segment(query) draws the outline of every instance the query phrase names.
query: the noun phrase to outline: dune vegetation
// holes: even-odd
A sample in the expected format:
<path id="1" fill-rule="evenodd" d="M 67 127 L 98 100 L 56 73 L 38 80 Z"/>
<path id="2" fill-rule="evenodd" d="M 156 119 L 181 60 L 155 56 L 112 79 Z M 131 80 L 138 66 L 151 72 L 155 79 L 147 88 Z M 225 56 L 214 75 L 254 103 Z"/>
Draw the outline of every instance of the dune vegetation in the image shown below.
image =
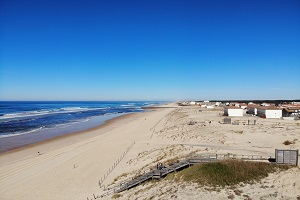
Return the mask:
<path id="1" fill-rule="evenodd" d="M 290 166 L 273 164 L 262 162 L 255 162 L 232 160 L 222 162 L 201 164 L 195 165 L 189 168 L 187 168 L 179 172 L 168 175 L 167 179 L 177 181 L 181 181 L 192 182 L 197 183 L 202 185 L 221 186 L 228 186 L 237 184 L 242 182 L 245 183 L 251 183 L 268 176 L 268 174 L 274 172 L 278 170 L 286 170 L 290 168 Z"/>

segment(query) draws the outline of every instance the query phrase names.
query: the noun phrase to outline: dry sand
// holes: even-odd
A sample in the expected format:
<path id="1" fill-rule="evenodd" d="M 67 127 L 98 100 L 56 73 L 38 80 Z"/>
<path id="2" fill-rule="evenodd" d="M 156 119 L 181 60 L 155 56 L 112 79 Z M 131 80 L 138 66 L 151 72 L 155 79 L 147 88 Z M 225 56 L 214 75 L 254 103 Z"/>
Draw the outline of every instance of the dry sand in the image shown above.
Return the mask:
<path id="1" fill-rule="evenodd" d="M 221 124 L 223 118 L 221 110 L 204 110 L 199 113 L 200 107 L 186 107 L 170 108 L 176 104 L 170 104 L 168 108 L 156 109 L 156 111 L 133 114 L 112 121 L 98 128 L 45 142 L 20 150 L 0 155 L 0 199 L 94 199 L 104 193 L 103 185 L 108 186 L 134 176 L 156 165 L 158 161 L 164 162 L 170 159 L 183 157 L 191 153 L 208 153 L 248 155 L 274 156 L 275 149 L 300 149 L 300 121 L 265 119 L 247 116 L 240 118 L 232 118 L 240 124 L 238 125 Z M 146 183 L 122 193 L 120 199 L 226 199 L 230 198 L 241 199 L 295 199 L 300 198 L 300 171 L 299 167 L 283 172 L 271 174 L 260 182 L 252 185 L 242 184 L 235 188 L 229 188 L 213 190 L 186 183 L 173 183 L 166 180 Z M 258 120 L 256 125 L 244 125 L 249 120 Z M 294 141 L 294 145 L 286 146 L 282 143 L 287 140 Z M 198 122 L 193 125 L 188 125 L 189 121 Z M 111 200 L 112 196 L 107 196 L 103 198 Z M 37 151 L 43 153 L 38 156 Z"/>

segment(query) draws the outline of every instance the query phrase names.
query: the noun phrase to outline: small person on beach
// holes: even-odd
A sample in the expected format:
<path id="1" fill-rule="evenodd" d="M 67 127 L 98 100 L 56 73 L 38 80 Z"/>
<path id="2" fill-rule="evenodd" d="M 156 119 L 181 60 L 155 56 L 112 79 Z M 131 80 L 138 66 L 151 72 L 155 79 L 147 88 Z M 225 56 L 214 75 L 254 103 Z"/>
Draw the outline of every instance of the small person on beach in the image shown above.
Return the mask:
<path id="1" fill-rule="evenodd" d="M 158 168 L 160 170 L 164 169 L 163 168 L 163 167 L 162 163 L 159 163 Z"/>
<path id="2" fill-rule="evenodd" d="M 40 151 L 39 153 L 38 151 L 38 155 L 41 155 Z"/>

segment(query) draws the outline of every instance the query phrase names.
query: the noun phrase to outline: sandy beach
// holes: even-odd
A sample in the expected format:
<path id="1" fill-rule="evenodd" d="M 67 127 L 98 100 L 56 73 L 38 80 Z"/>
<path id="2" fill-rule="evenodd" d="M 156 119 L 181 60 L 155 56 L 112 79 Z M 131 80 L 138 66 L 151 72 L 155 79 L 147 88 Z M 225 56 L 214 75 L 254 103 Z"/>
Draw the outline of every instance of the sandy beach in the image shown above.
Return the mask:
<path id="1" fill-rule="evenodd" d="M 171 159 L 184 157 L 192 153 L 208 153 L 246 155 L 274 156 L 276 149 L 300 149 L 300 121 L 273 119 L 265 119 L 249 116 L 231 118 L 239 125 L 222 124 L 223 117 L 223 109 L 202 109 L 197 106 L 178 107 L 174 104 L 170 104 L 150 112 L 130 114 L 112 120 L 99 127 L 85 131 L 64 136 L 0 155 L 0 199 L 96 199 L 105 192 L 103 188 L 134 176 L 156 165 L 158 161 L 163 162 Z M 121 193 L 119 199 L 227 199 L 231 194 L 236 199 L 295 199 L 300 198 L 300 171 L 298 166 L 287 171 L 275 173 L 253 185 L 243 184 L 238 187 L 242 194 L 235 194 L 233 188 L 225 188 L 215 191 L 192 184 L 182 183 L 178 184 L 163 180 L 156 182 L 150 182 Z M 246 125 L 248 120 L 256 120 L 256 125 Z M 287 146 L 282 143 L 287 140 L 292 141 L 292 145 Z M 104 199 L 111 199 L 112 195 L 101 198 Z M 188 124 L 192 121 L 193 125 Z"/>

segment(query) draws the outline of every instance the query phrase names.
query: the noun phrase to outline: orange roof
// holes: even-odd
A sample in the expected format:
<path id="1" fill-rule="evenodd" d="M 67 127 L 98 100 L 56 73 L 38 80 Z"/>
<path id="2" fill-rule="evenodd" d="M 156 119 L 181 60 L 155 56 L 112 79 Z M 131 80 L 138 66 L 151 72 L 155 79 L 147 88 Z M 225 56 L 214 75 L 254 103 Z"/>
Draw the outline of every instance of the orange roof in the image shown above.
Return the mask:
<path id="1" fill-rule="evenodd" d="M 286 110 L 288 112 L 293 112 L 297 110 L 300 110 L 300 107 L 287 107 L 282 109 Z"/>
<path id="2" fill-rule="evenodd" d="M 261 106 L 257 107 L 258 109 L 267 110 L 282 110 L 283 108 L 276 107 L 272 106 Z"/>
<path id="3" fill-rule="evenodd" d="M 255 108 L 262 107 L 260 105 L 252 104 L 251 104 L 246 107 L 248 108 Z"/>
<path id="4" fill-rule="evenodd" d="M 242 109 L 242 108 L 234 106 L 229 106 L 225 107 L 225 109 Z"/>

